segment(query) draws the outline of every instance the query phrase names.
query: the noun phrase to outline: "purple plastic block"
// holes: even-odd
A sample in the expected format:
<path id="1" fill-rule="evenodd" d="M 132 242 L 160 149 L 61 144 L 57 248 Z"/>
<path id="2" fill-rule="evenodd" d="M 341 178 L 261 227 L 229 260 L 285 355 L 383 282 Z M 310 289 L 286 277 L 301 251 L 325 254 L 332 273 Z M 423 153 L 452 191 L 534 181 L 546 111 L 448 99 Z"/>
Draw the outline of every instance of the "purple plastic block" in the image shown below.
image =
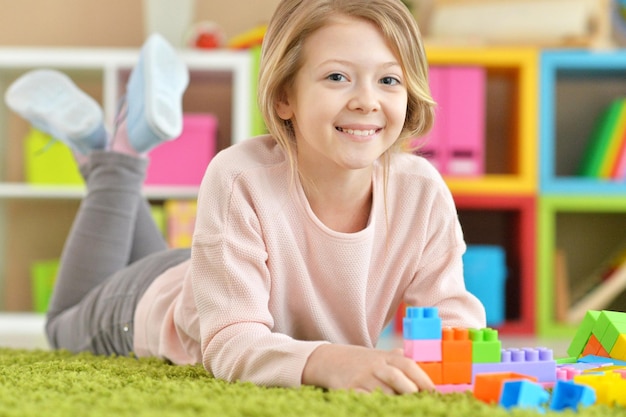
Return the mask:
<path id="1" fill-rule="evenodd" d="M 525 375 L 536 377 L 539 382 L 552 382 L 556 381 L 556 363 L 553 359 L 553 353 L 551 349 L 543 348 L 527 348 L 519 349 L 514 348 L 502 350 L 502 359 L 500 363 L 473 363 L 473 379 L 477 374 L 499 372 L 513 372 Z"/>
<path id="2" fill-rule="evenodd" d="M 404 339 L 404 356 L 412 359 L 417 362 L 438 362 L 442 361 L 442 340 L 408 340 Z"/>

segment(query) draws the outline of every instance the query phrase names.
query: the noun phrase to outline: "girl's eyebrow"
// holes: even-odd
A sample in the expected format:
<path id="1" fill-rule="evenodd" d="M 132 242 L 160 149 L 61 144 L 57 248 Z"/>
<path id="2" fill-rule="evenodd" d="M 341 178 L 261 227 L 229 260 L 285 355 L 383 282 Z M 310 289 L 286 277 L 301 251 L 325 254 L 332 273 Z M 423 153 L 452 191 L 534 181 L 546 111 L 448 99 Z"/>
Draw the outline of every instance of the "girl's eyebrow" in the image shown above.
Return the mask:
<path id="1" fill-rule="evenodd" d="M 322 62 L 317 66 L 321 67 L 330 64 L 339 64 L 347 66 L 353 66 L 355 65 L 353 61 L 338 59 L 329 59 Z M 380 66 L 386 68 L 395 67 L 400 67 L 401 69 L 401 65 L 396 61 L 391 61 L 380 64 L 382 65 Z"/>

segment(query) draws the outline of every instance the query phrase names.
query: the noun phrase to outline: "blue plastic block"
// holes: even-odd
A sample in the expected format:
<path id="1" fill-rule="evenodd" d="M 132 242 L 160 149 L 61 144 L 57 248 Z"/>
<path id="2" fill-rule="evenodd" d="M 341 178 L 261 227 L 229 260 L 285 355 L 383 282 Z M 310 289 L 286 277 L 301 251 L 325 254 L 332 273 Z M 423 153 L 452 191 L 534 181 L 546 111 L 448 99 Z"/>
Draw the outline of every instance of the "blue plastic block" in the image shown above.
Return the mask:
<path id="1" fill-rule="evenodd" d="M 586 355 L 578 359 L 578 362 L 583 363 L 598 364 L 598 366 L 605 365 L 626 366 L 626 361 L 616 359 L 593 355 Z"/>
<path id="2" fill-rule="evenodd" d="M 405 316 L 403 319 L 403 338 L 407 340 L 440 340 L 442 337 L 442 321 L 438 314 L 438 309 L 435 307 L 407 307 Z"/>
<path id="3" fill-rule="evenodd" d="M 467 290 L 478 298 L 486 309 L 486 321 L 488 326 L 496 326 L 502 323 L 505 318 L 505 285 L 507 274 L 505 250 L 502 247 L 493 245 L 468 245 L 465 253 L 463 256 L 463 264 L 465 283 Z"/>
<path id="4" fill-rule="evenodd" d="M 525 380 L 516 380 L 514 381 L 507 381 L 503 383 L 500 399 L 500 405 L 507 409 L 514 407 L 532 408 L 540 412 L 545 411 L 542 407 L 544 403 L 548 401 L 550 394 L 540 385 L 531 381 Z"/>
<path id="5" fill-rule="evenodd" d="M 552 394 L 552 398 L 550 404 L 550 410 L 559 411 L 566 409 L 570 409 L 577 410 L 579 406 L 586 407 L 592 405 L 596 402 L 596 397 L 595 390 L 588 386 L 576 383 L 572 381 L 566 381 L 558 380 L 555 385 Z"/>

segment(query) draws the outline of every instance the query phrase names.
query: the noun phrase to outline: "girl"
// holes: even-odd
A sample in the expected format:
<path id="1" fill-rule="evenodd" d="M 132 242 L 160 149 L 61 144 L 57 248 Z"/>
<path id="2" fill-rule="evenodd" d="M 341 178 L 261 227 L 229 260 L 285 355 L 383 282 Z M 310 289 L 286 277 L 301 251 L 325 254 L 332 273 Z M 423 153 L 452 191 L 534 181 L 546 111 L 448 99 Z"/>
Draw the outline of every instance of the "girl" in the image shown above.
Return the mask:
<path id="1" fill-rule="evenodd" d="M 103 354 L 130 354 L 161 357 L 178 364 L 202 363 L 213 376 L 231 381 L 243 380 L 269 386 L 297 386 L 304 384 L 368 392 L 377 389 L 390 393 L 410 393 L 434 387 L 425 373 L 399 350 L 386 351 L 374 349 L 381 332 L 401 304 L 438 307 L 444 326 L 485 327 L 485 312 L 478 300 L 465 290 L 461 260 L 465 247 L 453 200 L 442 178 L 425 159 L 404 151 L 409 138 L 425 134 L 433 123 L 433 102 L 429 94 L 426 57 L 415 20 L 399 0 L 283 0 L 277 7 L 264 40 L 259 85 L 259 103 L 270 134 L 250 139 L 218 153 L 207 170 L 199 191 L 197 219 L 191 250 L 168 251 L 151 222 L 140 192 L 147 161 L 143 153 L 175 134 L 152 134 L 136 126 L 151 127 L 151 92 L 184 77 L 168 74 L 174 55 L 148 62 L 145 56 L 167 54 L 169 49 L 144 46 L 138 68 L 133 71 L 127 92 L 128 113 L 120 112 L 118 126 L 106 148 L 91 141 L 81 166 L 87 185 L 87 193 L 65 247 L 59 276 L 48 316 L 47 331 L 52 347 Z M 167 104 L 177 118 L 184 83 L 179 81 L 178 88 L 170 88 Z M 89 129 L 70 141 L 56 123 L 57 135 L 71 146 L 94 133 Z M 142 100 L 146 103 L 138 122 L 129 116 Z M 141 93 L 131 83 L 144 76 Z M 45 116 L 43 126 L 55 124 Z"/>

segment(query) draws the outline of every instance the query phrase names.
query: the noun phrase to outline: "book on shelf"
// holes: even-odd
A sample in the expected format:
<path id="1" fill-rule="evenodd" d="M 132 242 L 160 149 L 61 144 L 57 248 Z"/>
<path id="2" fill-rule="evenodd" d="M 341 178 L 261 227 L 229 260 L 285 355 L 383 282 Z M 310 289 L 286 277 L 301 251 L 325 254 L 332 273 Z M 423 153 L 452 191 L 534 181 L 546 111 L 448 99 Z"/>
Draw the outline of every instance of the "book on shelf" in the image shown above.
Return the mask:
<path id="1" fill-rule="evenodd" d="M 569 276 L 566 259 L 565 251 L 561 249 L 557 249 L 555 255 L 554 289 L 555 299 L 555 319 L 559 322 L 567 322 L 569 306 L 570 305 Z"/>
<path id="2" fill-rule="evenodd" d="M 626 162 L 626 98 L 619 98 L 612 101 L 603 112 L 597 121 L 590 136 L 579 170 L 579 175 L 587 177 L 618 180 L 626 178 L 623 166 Z"/>
<path id="3" fill-rule="evenodd" d="M 181 248 L 190 247 L 195 226 L 197 204 L 195 200 L 177 200 L 174 199 L 165 201 L 164 207 L 166 222 L 166 231 L 168 245 L 173 248 Z"/>
<path id="4" fill-rule="evenodd" d="M 570 306 L 567 315 L 567 321 L 571 323 L 580 323 L 588 310 L 601 310 L 606 309 L 611 302 L 626 290 L 626 246 L 621 246 L 623 247 L 601 264 L 599 268 L 578 286 L 576 292 L 572 292 L 572 298 L 573 302 Z"/>

